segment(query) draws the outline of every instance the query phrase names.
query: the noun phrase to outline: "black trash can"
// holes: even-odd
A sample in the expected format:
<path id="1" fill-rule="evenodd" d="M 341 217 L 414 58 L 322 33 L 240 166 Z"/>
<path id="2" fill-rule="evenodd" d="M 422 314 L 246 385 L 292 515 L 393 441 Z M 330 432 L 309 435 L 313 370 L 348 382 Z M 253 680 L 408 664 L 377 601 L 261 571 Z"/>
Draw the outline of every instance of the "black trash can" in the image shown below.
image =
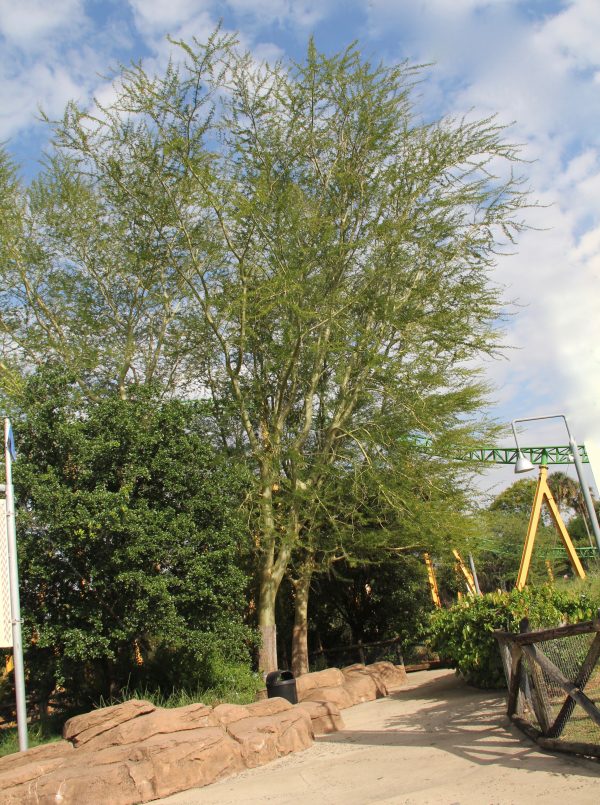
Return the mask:
<path id="1" fill-rule="evenodd" d="M 266 675 L 266 686 L 268 698 L 279 697 L 283 698 L 294 704 L 298 703 L 297 694 L 296 682 L 293 672 L 286 670 L 277 670 Z"/>

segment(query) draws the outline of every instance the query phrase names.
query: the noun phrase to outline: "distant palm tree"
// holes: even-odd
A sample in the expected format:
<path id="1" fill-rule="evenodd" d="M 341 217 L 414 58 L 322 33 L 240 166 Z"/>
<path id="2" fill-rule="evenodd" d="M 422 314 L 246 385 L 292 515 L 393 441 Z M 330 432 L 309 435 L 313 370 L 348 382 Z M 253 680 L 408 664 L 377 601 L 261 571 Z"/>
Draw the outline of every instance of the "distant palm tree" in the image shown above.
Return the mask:
<path id="1" fill-rule="evenodd" d="M 568 510 L 580 514 L 583 510 L 582 504 L 583 499 L 580 487 L 578 482 L 564 472 L 559 471 L 548 474 L 548 485 L 559 509 L 562 515 L 568 514 Z"/>
<path id="2" fill-rule="evenodd" d="M 583 523 L 591 546 L 594 547 L 588 521 L 589 517 L 580 484 L 575 480 L 565 473 L 561 471 L 556 471 L 548 475 L 548 485 L 557 504 L 562 516 L 565 510 L 570 510 L 581 517 Z"/>

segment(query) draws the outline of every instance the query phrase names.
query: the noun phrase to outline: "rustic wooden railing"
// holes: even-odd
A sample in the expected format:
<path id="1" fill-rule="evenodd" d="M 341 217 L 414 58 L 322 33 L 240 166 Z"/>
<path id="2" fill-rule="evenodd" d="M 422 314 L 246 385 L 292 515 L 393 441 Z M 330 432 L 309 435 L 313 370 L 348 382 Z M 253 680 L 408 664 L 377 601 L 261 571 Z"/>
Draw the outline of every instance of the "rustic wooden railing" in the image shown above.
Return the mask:
<path id="1" fill-rule="evenodd" d="M 530 632 L 527 620 L 521 622 L 519 634 L 500 631 L 494 632 L 502 654 L 508 686 L 507 714 L 515 724 L 544 748 L 594 756 L 600 756 L 600 647 L 600 612 L 598 618 L 592 621 Z M 578 712 L 576 723 L 572 719 L 577 704 L 584 710 Z M 533 723 L 533 715 L 538 725 L 537 729 Z M 578 641 L 572 641 L 576 636 L 582 636 Z"/>
<path id="2" fill-rule="evenodd" d="M 374 650 L 384 648 L 393 649 L 393 652 L 396 656 L 396 662 L 400 664 L 403 662 L 400 637 L 396 637 L 391 639 L 367 643 L 360 641 L 356 644 L 349 644 L 328 648 L 322 648 L 309 653 L 309 657 L 311 661 L 315 661 L 319 657 L 327 658 L 329 654 L 334 655 L 344 654 L 353 655 L 360 662 L 364 664 L 373 660 Z"/>

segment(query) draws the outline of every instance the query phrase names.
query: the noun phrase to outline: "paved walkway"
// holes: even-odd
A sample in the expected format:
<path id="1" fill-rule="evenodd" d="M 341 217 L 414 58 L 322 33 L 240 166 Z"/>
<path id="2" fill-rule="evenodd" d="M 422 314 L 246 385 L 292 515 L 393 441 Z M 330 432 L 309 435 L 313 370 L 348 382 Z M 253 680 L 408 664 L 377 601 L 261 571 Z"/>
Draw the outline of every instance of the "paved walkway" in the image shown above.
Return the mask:
<path id="1" fill-rule="evenodd" d="M 410 686 L 384 699 L 362 704 L 344 711 L 345 731 L 317 739 L 312 748 L 205 788 L 183 792 L 158 801 L 164 805 L 313 805 L 493 805 L 525 805 L 542 802 L 546 805 L 598 805 L 600 801 L 600 762 L 542 752 L 506 720 L 504 696 L 472 689 L 460 682 L 450 670 L 418 672 L 409 676 Z"/>

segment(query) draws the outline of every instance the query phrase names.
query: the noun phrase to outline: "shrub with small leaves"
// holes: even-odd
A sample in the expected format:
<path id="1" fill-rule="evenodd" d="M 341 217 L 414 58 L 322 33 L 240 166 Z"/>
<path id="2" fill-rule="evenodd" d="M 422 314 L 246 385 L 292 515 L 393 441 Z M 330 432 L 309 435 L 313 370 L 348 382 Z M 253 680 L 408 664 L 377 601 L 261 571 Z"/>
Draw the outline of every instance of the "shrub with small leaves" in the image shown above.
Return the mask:
<path id="1" fill-rule="evenodd" d="M 448 609 L 432 612 L 429 638 L 433 649 L 443 658 L 453 663 L 467 682 L 481 688 L 492 688 L 505 687 L 505 679 L 497 642 L 493 634 L 494 630 L 518 631 L 520 620 L 528 617 L 531 629 L 556 626 L 564 622 L 572 623 L 590 619 L 594 616 L 600 602 L 592 600 L 585 591 L 572 594 L 549 585 L 543 585 L 505 593 L 491 593 L 481 596 L 469 596 Z"/>

